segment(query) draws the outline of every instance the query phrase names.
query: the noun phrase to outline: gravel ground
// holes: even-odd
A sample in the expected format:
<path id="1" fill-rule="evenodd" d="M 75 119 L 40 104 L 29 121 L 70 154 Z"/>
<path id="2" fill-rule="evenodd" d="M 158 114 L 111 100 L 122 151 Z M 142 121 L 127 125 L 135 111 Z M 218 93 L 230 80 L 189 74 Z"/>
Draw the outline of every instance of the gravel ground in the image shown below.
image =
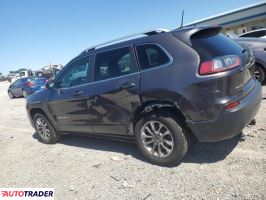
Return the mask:
<path id="1" fill-rule="evenodd" d="M 29 124 L 25 110 L 25 100 L 21 98 L 9 100 L 7 92 L 8 83 L 0 83 L 0 161 L 0 187 L 42 187 L 55 188 L 55 200 L 94 199 L 222 199 L 266 199 L 266 100 L 262 100 L 262 105 L 257 117 L 257 123 L 255 127 L 247 127 L 244 131 L 245 137 L 238 136 L 229 140 L 217 143 L 198 143 L 193 146 L 180 166 L 172 168 L 159 167 L 145 162 L 137 150 L 135 145 L 121 142 L 70 135 L 65 135 L 59 144 L 47 145 L 38 142 L 34 129 Z"/>

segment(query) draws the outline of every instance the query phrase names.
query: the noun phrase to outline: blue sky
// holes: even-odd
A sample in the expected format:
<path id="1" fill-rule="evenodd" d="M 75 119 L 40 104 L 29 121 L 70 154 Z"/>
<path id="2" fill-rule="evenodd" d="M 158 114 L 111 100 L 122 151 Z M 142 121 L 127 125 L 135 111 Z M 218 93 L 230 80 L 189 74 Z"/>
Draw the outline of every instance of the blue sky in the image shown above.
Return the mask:
<path id="1" fill-rule="evenodd" d="M 10 70 L 22 68 L 38 69 L 50 63 L 55 64 L 65 64 L 87 47 L 112 39 L 137 32 L 158 27 L 173 29 L 180 25 L 182 8 L 185 12 L 184 23 L 188 23 L 203 18 L 243 6 L 259 2 L 255 0 L 186 0 L 97 0 L 93 1 L 87 0 L 0 0 L 0 72 L 6 73 Z"/>

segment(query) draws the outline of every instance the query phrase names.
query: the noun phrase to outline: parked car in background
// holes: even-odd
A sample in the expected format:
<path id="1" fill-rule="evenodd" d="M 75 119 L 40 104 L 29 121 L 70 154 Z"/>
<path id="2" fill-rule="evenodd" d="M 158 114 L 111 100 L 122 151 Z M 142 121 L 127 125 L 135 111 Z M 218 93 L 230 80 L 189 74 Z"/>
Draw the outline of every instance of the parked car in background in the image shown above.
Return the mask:
<path id="1" fill-rule="evenodd" d="M 52 77 L 56 70 L 61 70 L 63 67 L 63 65 L 59 64 L 55 65 L 55 64 L 52 65 L 51 63 L 50 65 L 43 67 L 41 70 L 35 71 L 35 75 L 41 77 L 46 77 L 48 78 Z"/>
<path id="2" fill-rule="evenodd" d="M 255 75 L 258 80 L 262 83 L 265 82 L 266 78 L 266 38 L 259 38 L 239 37 L 234 34 L 227 34 L 227 36 L 231 38 L 236 42 L 242 46 L 242 47 L 251 49 L 252 52 L 255 58 Z"/>
<path id="3" fill-rule="evenodd" d="M 17 80 L 19 79 L 28 77 L 33 76 L 33 74 L 32 70 L 20 70 L 16 75 L 15 73 L 15 77 L 14 75 L 12 79 L 11 78 L 11 83 L 13 83 Z"/>
<path id="4" fill-rule="evenodd" d="M 55 68 L 53 70 L 53 74 L 52 74 L 50 78 L 49 76 L 49 81 L 51 81 L 55 80 L 56 76 L 60 73 L 61 69 Z"/>
<path id="5" fill-rule="evenodd" d="M 62 133 L 80 133 L 100 136 L 135 140 L 142 154 L 153 163 L 166 166 L 178 164 L 189 148 L 190 138 L 196 137 L 201 142 L 213 142 L 227 139 L 239 134 L 254 118 L 259 109 L 261 101 L 261 84 L 254 78 L 254 58 L 251 53 L 230 39 L 220 33 L 222 27 L 190 27 L 171 31 L 162 29 L 150 31 L 125 37 L 84 50 L 80 55 L 70 61 L 53 83 L 47 83 L 46 88 L 27 97 L 27 110 L 29 118 L 41 141 L 49 144 L 58 142 Z"/>
<path id="6" fill-rule="evenodd" d="M 0 75 L 0 82 L 8 80 L 7 79 L 7 77 L 3 75 Z"/>
<path id="7" fill-rule="evenodd" d="M 259 29 L 247 32 L 243 34 L 239 35 L 239 37 L 249 37 L 262 38 L 266 38 L 266 30 L 265 28 L 263 29 Z"/>
<path id="8" fill-rule="evenodd" d="M 8 83 L 9 82 L 11 82 L 13 78 L 17 73 L 18 72 L 12 72 L 14 71 L 10 72 L 7 76 Z"/>
<path id="9" fill-rule="evenodd" d="M 24 77 L 26 78 L 21 78 L 17 80 L 9 86 L 8 90 L 8 94 L 10 98 L 11 99 L 15 97 L 22 97 L 20 96 L 26 97 L 31 94 L 41 89 L 48 81 L 48 79 L 41 77 Z"/>

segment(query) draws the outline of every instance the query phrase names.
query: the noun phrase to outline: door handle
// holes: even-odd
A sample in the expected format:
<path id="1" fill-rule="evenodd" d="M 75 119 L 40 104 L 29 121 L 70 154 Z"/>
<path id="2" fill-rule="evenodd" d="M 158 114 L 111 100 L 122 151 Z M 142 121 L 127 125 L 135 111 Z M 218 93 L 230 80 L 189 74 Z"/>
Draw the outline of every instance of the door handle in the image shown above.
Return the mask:
<path id="1" fill-rule="evenodd" d="M 126 89 L 135 87 L 135 83 L 124 83 L 118 86 L 120 87 L 118 88 L 122 89 Z"/>
<path id="2" fill-rule="evenodd" d="M 75 96 L 79 96 L 84 94 L 84 92 L 82 91 L 76 91 L 76 93 L 75 91 L 73 95 Z"/>

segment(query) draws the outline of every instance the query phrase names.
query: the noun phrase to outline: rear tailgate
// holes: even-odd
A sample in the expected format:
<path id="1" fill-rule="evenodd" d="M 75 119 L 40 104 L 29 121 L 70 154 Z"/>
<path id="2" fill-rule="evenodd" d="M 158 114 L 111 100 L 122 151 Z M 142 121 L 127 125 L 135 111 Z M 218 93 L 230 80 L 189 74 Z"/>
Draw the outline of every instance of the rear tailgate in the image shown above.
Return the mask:
<path id="1" fill-rule="evenodd" d="M 230 73 L 228 79 L 230 82 L 226 89 L 226 95 L 235 95 L 241 92 L 241 93 L 249 91 L 254 87 L 254 83 L 249 83 L 250 80 L 254 78 L 254 73 L 255 69 L 254 64 L 254 57 L 249 49 L 245 49 L 239 45 L 231 39 L 220 33 L 222 27 L 207 27 L 209 28 L 193 29 L 192 28 L 193 32 L 189 31 L 185 33 L 181 31 L 181 35 L 178 31 L 173 33 L 177 38 L 193 48 L 198 54 L 200 58 L 200 63 L 204 62 L 225 56 L 238 56 L 240 59 L 240 64 L 237 68 L 231 69 L 236 73 Z M 212 74 L 210 75 L 206 75 L 201 77 L 211 77 L 218 78 Z"/>

